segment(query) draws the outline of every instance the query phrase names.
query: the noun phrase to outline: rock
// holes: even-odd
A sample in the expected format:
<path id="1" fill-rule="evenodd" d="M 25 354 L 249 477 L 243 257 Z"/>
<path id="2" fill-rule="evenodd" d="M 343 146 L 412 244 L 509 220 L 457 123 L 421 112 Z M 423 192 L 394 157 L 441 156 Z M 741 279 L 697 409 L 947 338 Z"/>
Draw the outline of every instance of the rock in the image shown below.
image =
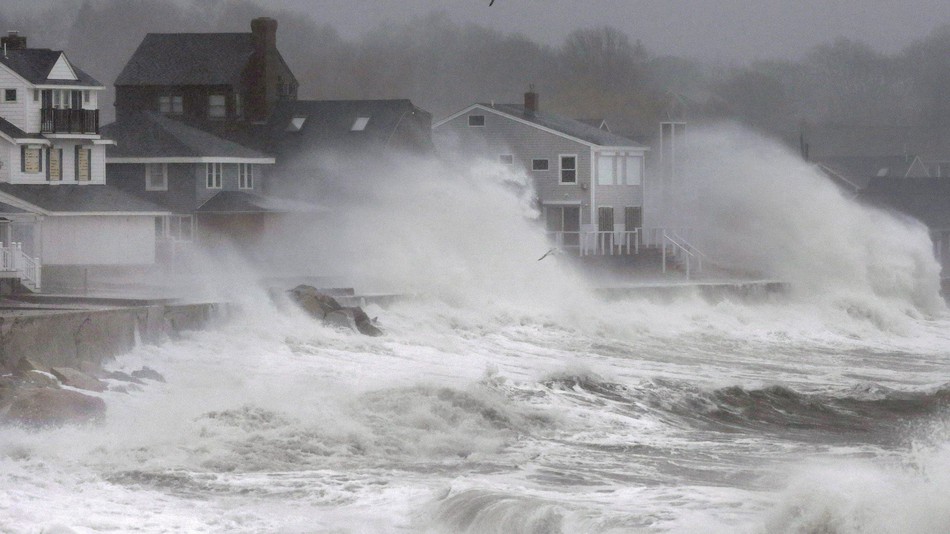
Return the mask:
<path id="1" fill-rule="evenodd" d="M 111 379 L 126 382 L 137 384 L 144 384 L 144 381 L 130 375 L 126 373 L 119 371 L 112 371 L 104 374 L 103 378 Z"/>
<path id="2" fill-rule="evenodd" d="M 33 386 L 40 387 L 50 387 L 57 388 L 61 385 L 59 381 L 53 374 L 42 371 L 34 370 L 26 372 L 22 376 L 22 381 Z"/>
<path id="3" fill-rule="evenodd" d="M 348 328 L 370 336 L 380 336 L 384 334 L 360 307 L 343 307 L 332 297 L 322 293 L 314 287 L 305 285 L 300 285 L 289 291 L 293 300 L 311 315 L 318 319 L 323 320 L 325 324 Z"/>
<path id="4" fill-rule="evenodd" d="M 165 377 L 153 369 L 146 366 L 144 366 L 139 370 L 131 372 L 131 376 L 136 378 L 156 381 L 161 382 L 166 382 Z"/>
<path id="5" fill-rule="evenodd" d="M 20 359 L 14 371 L 15 375 L 21 375 L 27 372 L 36 370 L 41 371 L 47 371 L 47 368 L 33 360 L 24 357 Z"/>
<path id="6" fill-rule="evenodd" d="M 134 383 L 121 384 L 123 385 L 110 386 L 109 391 L 112 391 L 122 393 L 129 393 L 135 391 L 142 391 L 142 388 Z"/>
<path id="7" fill-rule="evenodd" d="M 65 389 L 43 388 L 19 388 L 6 413 L 3 417 L 5 421 L 37 426 L 61 425 L 67 423 L 79 423 L 97 420 L 105 416 L 106 405 L 102 399 Z"/>
<path id="8" fill-rule="evenodd" d="M 53 367 L 51 372 L 62 384 L 79 389 L 101 392 L 106 390 L 107 385 L 101 381 L 84 373 L 75 369 L 64 367 Z"/>

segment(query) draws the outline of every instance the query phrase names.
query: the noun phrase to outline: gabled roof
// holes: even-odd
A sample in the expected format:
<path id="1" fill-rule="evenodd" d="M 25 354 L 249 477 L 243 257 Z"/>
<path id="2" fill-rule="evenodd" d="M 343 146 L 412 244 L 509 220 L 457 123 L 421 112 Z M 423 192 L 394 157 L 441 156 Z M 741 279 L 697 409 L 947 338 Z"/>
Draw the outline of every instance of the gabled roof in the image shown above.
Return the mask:
<path id="1" fill-rule="evenodd" d="M 276 201 L 245 191 L 237 191 L 230 190 L 219 192 L 206 201 L 195 211 L 199 213 L 220 214 L 259 213 L 279 212 L 286 211 L 277 208 Z"/>
<path id="2" fill-rule="evenodd" d="M 102 127 L 101 136 L 116 140 L 117 145 L 107 147 L 107 161 L 116 162 L 123 160 L 160 158 L 166 160 L 173 159 L 195 161 L 202 158 L 219 159 L 235 159 L 258 163 L 274 163 L 274 158 L 258 150 L 246 147 L 154 112 L 143 111 L 130 114 L 120 122 L 113 123 Z"/>
<path id="3" fill-rule="evenodd" d="M 46 140 L 40 133 L 31 134 L 24 131 L 0 116 L 0 134 L 7 137 L 12 140 L 27 139 Z"/>
<path id="4" fill-rule="evenodd" d="M 116 80 L 115 86 L 144 85 L 225 85 L 239 82 L 242 72 L 255 50 L 251 33 L 171 33 L 167 34 L 149 33 L 145 37 Z"/>
<path id="5" fill-rule="evenodd" d="M 29 206 L 37 208 L 43 212 L 54 214 L 65 214 L 74 213 L 78 214 L 99 213 L 113 214 L 136 213 L 166 213 L 166 210 L 150 202 L 137 198 L 109 185 L 89 184 L 59 184 L 55 185 L 41 184 L 20 184 L 0 183 L 0 200 L 6 203 L 11 202 L 1 197 L 6 195 Z"/>
<path id="6" fill-rule="evenodd" d="M 538 111 L 534 112 L 526 112 L 525 106 L 518 104 L 482 104 L 473 105 L 438 122 L 433 126 L 437 128 L 449 121 L 474 109 L 480 109 L 513 119 L 565 137 L 571 138 L 592 146 L 617 147 L 626 147 L 648 149 L 631 140 L 568 117 L 557 114 Z"/>
<path id="7" fill-rule="evenodd" d="M 862 156 L 828 157 L 818 159 L 816 163 L 832 178 L 843 183 L 847 187 L 854 190 L 865 189 L 873 178 L 906 178 L 929 177 L 926 167 L 917 156 L 896 155 L 894 156 Z"/>
<path id="8" fill-rule="evenodd" d="M 75 66 L 70 64 L 77 78 L 76 80 L 58 79 L 49 79 L 48 74 L 64 54 L 62 51 L 56 51 L 48 49 L 18 49 L 7 51 L 6 55 L 0 54 L 0 62 L 30 83 L 36 85 L 57 85 L 102 87 L 102 84 Z"/>
<path id="9" fill-rule="evenodd" d="M 896 210 L 916 218 L 932 229 L 950 230 L 950 178 L 875 178 L 870 179 L 867 187 L 859 194 L 859 198 L 871 204 Z"/>

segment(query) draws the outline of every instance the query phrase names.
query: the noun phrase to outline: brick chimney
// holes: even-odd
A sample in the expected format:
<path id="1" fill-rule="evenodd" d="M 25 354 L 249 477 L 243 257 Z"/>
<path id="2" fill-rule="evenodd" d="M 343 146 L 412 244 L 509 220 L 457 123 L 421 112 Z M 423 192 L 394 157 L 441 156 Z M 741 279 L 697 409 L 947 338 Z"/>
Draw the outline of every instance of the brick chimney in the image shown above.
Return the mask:
<path id="1" fill-rule="evenodd" d="M 525 114 L 532 115 L 539 111 L 539 94 L 534 90 L 534 86 L 530 85 L 528 91 L 524 93 L 524 106 Z"/>
<path id="2" fill-rule="evenodd" d="M 266 17 L 260 17 L 251 20 L 251 30 L 254 50 L 248 75 L 247 86 L 248 91 L 247 100 L 247 115 L 253 121 L 263 121 L 267 119 L 278 97 L 278 75 L 279 59 L 276 44 L 277 20 Z"/>
<path id="3" fill-rule="evenodd" d="M 4 48 L 6 50 L 21 50 L 27 48 L 27 41 L 25 36 L 20 36 L 17 31 L 9 31 L 7 36 L 0 37 L 0 48 Z"/>

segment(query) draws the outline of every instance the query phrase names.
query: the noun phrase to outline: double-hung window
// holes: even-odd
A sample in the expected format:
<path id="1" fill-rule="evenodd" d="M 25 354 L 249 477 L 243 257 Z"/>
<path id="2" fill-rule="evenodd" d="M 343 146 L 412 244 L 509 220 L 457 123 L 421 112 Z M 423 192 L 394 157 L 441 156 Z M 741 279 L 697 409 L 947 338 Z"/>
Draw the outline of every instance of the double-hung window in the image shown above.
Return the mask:
<path id="1" fill-rule="evenodd" d="M 560 155 L 560 183 L 565 184 L 572 184 L 577 182 L 577 155 Z"/>
<path id="2" fill-rule="evenodd" d="M 150 163 L 145 166 L 146 172 L 146 191 L 167 191 L 167 165 L 163 163 Z"/>
<path id="3" fill-rule="evenodd" d="M 206 187 L 210 189 L 218 189 L 222 188 L 222 163 L 206 163 Z"/>
<path id="4" fill-rule="evenodd" d="M 549 163 L 548 159 L 532 159 L 532 171 L 547 171 L 549 168 Z"/>
<path id="5" fill-rule="evenodd" d="M 182 114 L 183 110 L 183 97 L 180 95 L 164 95 L 159 97 L 159 109 L 160 113 L 178 115 Z"/>
<path id="6" fill-rule="evenodd" d="M 238 164 L 239 189 L 253 189 L 254 171 L 253 165 L 249 164 Z"/>
<path id="7" fill-rule="evenodd" d="M 225 95 L 210 95 L 208 102 L 208 118 L 226 118 L 226 100 Z"/>

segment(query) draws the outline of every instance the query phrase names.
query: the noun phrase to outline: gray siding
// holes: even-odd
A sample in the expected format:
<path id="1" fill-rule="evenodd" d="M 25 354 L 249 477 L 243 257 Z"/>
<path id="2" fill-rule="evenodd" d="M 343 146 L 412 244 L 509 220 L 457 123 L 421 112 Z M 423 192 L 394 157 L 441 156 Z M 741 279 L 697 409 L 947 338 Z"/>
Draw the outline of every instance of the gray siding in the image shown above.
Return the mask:
<path id="1" fill-rule="evenodd" d="M 582 225 L 596 224 L 597 210 L 591 210 L 591 187 L 595 187 L 594 196 L 596 207 L 607 206 L 614 207 L 615 227 L 621 229 L 624 223 L 624 208 L 628 206 L 643 207 L 643 186 L 615 185 L 597 186 L 591 159 L 591 147 L 587 145 L 481 109 L 474 109 L 434 128 L 434 141 L 440 151 L 468 156 L 482 156 L 499 162 L 499 155 L 512 154 L 515 165 L 520 167 L 533 179 L 540 204 L 580 204 Z M 560 159 L 561 155 L 577 155 L 577 181 L 572 184 L 562 184 L 560 180 Z M 532 159 L 548 159 L 548 171 L 532 171 Z M 485 126 L 469 126 L 469 115 L 484 115 Z M 642 155 L 642 150 L 632 150 L 633 154 Z"/>

